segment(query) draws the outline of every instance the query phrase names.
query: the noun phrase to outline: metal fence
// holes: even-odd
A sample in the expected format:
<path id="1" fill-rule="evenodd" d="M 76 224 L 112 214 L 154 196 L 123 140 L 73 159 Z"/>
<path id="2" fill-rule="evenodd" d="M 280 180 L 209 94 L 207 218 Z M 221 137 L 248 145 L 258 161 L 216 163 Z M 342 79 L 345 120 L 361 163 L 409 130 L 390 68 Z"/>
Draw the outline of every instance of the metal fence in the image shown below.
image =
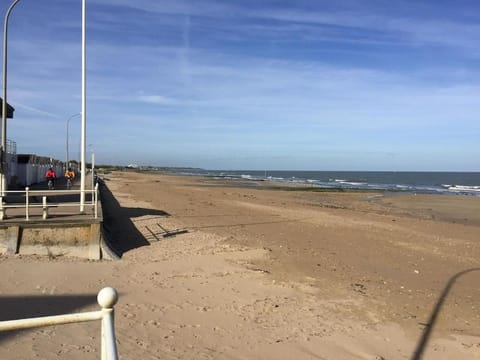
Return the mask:
<path id="1" fill-rule="evenodd" d="M 47 219 L 49 208 L 74 207 L 80 207 L 80 201 L 56 202 L 49 202 L 49 198 L 51 198 L 62 195 L 80 195 L 83 190 L 30 190 L 28 186 L 23 190 L 13 190 L 5 191 L 5 195 L 17 196 L 25 201 L 23 202 L 14 203 L 8 204 L 4 203 L 4 199 L 0 195 L 0 220 L 5 220 L 8 209 L 12 209 L 25 208 L 25 219 L 30 221 L 31 209 L 41 208 L 43 219 Z M 86 203 L 84 204 L 92 206 L 94 218 L 98 218 L 98 182 L 92 190 L 84 190 L 85 194 L 91 194 L 91 202 Z M 34 202 L 31 201 L 31 197 L 42 198 L 42 203 Z"/>
<path id="2" fill-rule="evenodd" d="M 107 287 L 98 292 L 97 300 L 102 309 L 98 311 L 51 316 L 5 321 L 0 321 L 0 331 L 6 331 L 65 324 L 101 320 L 101 360 L 117 360 L 118 357 L 114 327 L 114 306 L 118 300 L 118 292 L 113 288 Z"/>

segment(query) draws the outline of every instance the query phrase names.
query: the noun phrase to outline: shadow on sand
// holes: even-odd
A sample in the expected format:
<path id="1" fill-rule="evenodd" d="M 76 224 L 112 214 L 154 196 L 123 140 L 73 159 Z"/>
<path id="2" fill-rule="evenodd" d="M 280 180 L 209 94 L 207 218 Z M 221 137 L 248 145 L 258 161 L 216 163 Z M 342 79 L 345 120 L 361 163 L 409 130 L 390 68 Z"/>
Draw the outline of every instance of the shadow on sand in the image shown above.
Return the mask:
<path id="1" fill-rule="evenodd" d="M 84 308 L 96 304 L 98 308 L 92 311 L 101 310 L 96 301 L 97 294 L 80 295 L 59 295 L 51 296 L 45 295 L 41 296 L 37 295 L 25 296 L 4 296 L 0 297 L 0 321 L 28 318 L 68 314 L 69 313 L 85 311 Z M 22 330 L 4 331 L 0 332 L 0 344 L 16 334 L 22 331 L 29 331 L 29 329 Z"/>
<path id="2" fill-rule="evenodd" d="M 108 188 L 103 181 L 99 181 L 100 194 L 102 202 L 104 239 L 117 256 L 121 257 L 125 252 L 139 247 L 146 246 L 150 244 L 138 230 L 130 219 L 149 215 L 166 217 L 171 216 L 166 212 L 161 210 L 141 208 L 126 207 L 122 207 Z"/>
<path id="3" fill-rule="evenodd" d="M 452 288 L 460 277 L 469 273 L 477 271 L 480 271 L 480 268 L 472 268 L 459 272 L 452 276 L 444 288 L 436 303 L 434 307 L 427 323 L 424 331 L 418 343 L 414 353 L 411 359 L 414 360 L 421 360 L 424 352 L 427 346 L 436 322 L 437 322 L 439 314 L 441 313 L 442 307 L 452 289 Z"/>

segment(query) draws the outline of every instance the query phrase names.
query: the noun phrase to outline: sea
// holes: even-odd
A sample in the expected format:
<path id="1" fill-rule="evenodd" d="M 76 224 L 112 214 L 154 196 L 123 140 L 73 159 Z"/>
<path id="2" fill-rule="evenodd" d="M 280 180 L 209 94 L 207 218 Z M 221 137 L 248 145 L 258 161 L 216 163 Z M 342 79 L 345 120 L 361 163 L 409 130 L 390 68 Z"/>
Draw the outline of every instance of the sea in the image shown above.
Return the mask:
<path id="1" fill-rule="evenodd" d="M 480 172 L 405 172 L 365 171 L 266 171 L 244 170 L 223 170 L 183 169 L 180 173 L 187 175 L 198 175 L 210 177 L 217 179 L 226 179 L 250 181 L 254 182 L 263 181 L 279 182 L 299 184 L 308 184 L 314 187 L 333 189 L 379 190 L 425 194 L 449 194 L 473 196 L 480 196 Z"/>

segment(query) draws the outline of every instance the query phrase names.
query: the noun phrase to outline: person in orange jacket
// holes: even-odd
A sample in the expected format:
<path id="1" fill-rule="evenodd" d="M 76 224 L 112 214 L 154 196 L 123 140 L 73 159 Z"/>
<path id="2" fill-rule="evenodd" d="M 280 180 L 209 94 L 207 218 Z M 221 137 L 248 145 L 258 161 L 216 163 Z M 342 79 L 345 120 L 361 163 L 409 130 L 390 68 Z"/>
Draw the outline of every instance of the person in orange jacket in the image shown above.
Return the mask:
<path id="1" fill-rule="evenodd" d="M 73 181 L 75 177 L 75 172 L 71 169 L 73 168 L 68 168 L 66 172 L 65 171 L 65 176 L 66 178 L 71 180 L 73 183 Z"/>
<path id="2" fill-rule="evenodd" d="M 70 168 L 68 168 L 65 172 L 65 174 L 64 175 L 67 180 L 67 189 L 70 189 L 73 184 L 73 181 L 75 177 L 75 172 Z"/>

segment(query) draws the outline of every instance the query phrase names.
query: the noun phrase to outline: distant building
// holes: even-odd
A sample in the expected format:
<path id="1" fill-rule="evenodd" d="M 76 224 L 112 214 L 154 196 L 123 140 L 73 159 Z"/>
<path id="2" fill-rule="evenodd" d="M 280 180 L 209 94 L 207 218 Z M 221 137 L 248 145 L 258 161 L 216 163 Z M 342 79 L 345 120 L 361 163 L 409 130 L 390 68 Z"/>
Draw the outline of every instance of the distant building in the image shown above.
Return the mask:
<path id="1" fill-rule="evenodd" d="M 7 139 L 6 140 L 6 145 L 5 164 L 4 162 L 5 167 L 3 171 L 6 177 L 7 182 L 7 186 L 15 185 L 16 181 L 16 143 Z M 13 119 L 13 115 L 15 110 L 11 105 L 7 103 L 7 119 Z M 3 98 L 0 97 L 0 117 L 3 117 Z"/>
<path id="2" fill-rule="evenodd" d="M 63 163 L 57 160 L 54 160 L 49 157 L 34 155 L 36 154 L 17 154 L 17 164 L 16 179 L 17 185 L 22 187 L 27 186 L 44 181 L 46 172 L 49 167 L 52 166 L 56 172 L 58 177 L 63 176 Z"/>
<path id="3" fill-rule="evenodd" d="M 15 110 L 11 105 L 7 103 L 7 118 L 13 118 L 13 114 Z M 0 97 L 0 116 L 3 116 L 3 105 L 2 107 L 3 102 L 3 98 Z"/>
<path id="4" fill-rule="evenodd" d="M 55 160 L 49 157 L 40 156 L 32 154 L 16 154 L 16 142 L 12 141 L 7 138 L 6 140 L 5 169 L 4 169 L 7 179 L 8 188 L 12 189 L 20 187 L 28 186 L 32 184 L 44 181 L 44 176 L 47 169 L 52 165 L 59 176 L 63 176 L 63 163 L 58 160 Z M 7 119 L 13 119 L 15 109 L 11 105 L 7 103 Z M 0 96 L 0 116 L 3 116 L 3 109 L 2 102 L 3 100 Z"/>

